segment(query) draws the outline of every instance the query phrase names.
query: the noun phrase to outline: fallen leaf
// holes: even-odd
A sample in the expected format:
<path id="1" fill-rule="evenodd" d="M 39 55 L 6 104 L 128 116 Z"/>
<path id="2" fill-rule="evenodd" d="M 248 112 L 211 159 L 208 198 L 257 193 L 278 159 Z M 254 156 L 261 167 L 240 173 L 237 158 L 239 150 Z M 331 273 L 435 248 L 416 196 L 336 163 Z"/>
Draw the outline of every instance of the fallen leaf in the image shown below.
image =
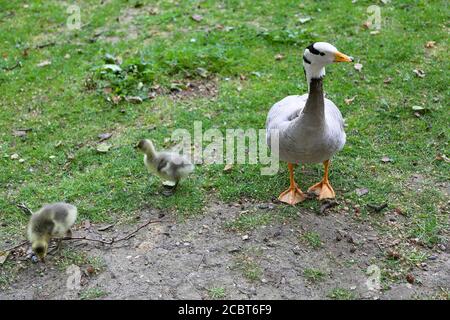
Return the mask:
<path id="1" fill-rule="evenodd" d="M 439 154 L 436 156 L 436 160 L 445 161 L 443 162 L 450 163 L 450 158 L 449 158 L 444 154 Z"/>
<path id="2" fill-rule="evenodd" d="M 112 137 L 112 133 L 101 133 L 103 134 L 99 134 L 98 137 L 101 140 L 99 141 L 104 141 Z"/>
<path id="3" fill-rule="evenodd" d="M 413 284 L 414 284 L 415 280 L 415 277 L 411 274 L 410 273 L 406 275 L 406 279 L 408 283 Z"/>
<path id="4" fill-rule="evenodd" d="M 13 132 L 13 136 L 18 137 L 22 137 L 26 136 L 27 132 L 23 130 L 14 130 Z"/>
<path id="5" fill-rule="evenodd" d="M 384 79 L 384 83 L 386 84 L 390 84 L 388 83 L 392 82 L 393 79 L 391 77 L 387 77 L 389 78 Z"/>
<path id="6" fill-rule="evenodd" d="M 275 60 L 279 61 L 283 59 L 284 57 L 284 55 L 280 54 L 276 54 L 275 56 Z"/>
<path id="7" fill-rule="evenodd" d="M 111 145 L 106 143 L 101 143 L 97 146 L 96 150 L 101 153 L 105 153 L 109 151 L 111 147 Z"/>
<path id="8" fill-rule="evenodd" d="M 1 265 L 7 260 L 9 253 L 9 251 L 0 251 L 0 265 Z"/>
<path id="9" fill-rule="evenodd" d="M 207 78 L 208 76 L 208 71 L 205 69 L 200 67 L 196 69 L 198 75 L 199 75 L 203 78 Z"/>
<path id="10" fill-rule="evenodd" d="M 355 96 L 351 98 L 348 98 L 344 99 L 344 102 L 348 105 L 349 105 L 355 100 L 356 96 Z"/>
<path id="11" fill-rule="evenodd" d="M 422 70 L 418 69 L 414 69 L 413 71 L 416 75 L 417 76 L 421 78 L 424 78 L 425 76 L 425 72 Z"/>
<path id="12" fill-rule="evenodd" d="M 12 155 L 11 155 L 10 159 L 12 160 L 16 160 L 19 159 L 19 155 L 16 153 Z"/>
<path id="13" fill-rule="evenodd" d="M 414 105 L 416 106 L 412 106 L 412 110 L 415 111 L 423 111 L 427 108 L 423 108 L 425 107 Z"/>
<path id="14" fill-rule="evenodd" d="M 362 196 L 368 193 L 370 191 L 366 188 L 359 188 L 355 190 L 355 191 L 358 196 Z"/>
<path id="15" fill-rule="evenodd" d="M 298 21 L 302 24 L 304 24 L 310 21 L 311 19 L 311 17 L 302 17 L 304 18 L 299 18 Z"/>
<path id="16" fill-rule="evenodd" d="M 90 265 L 90 267 L 89 265 L 86 269 L 87 274 L 91 275 L 91 274 L 95 273 L 95 271 L 94 267 Z"/>
<path id="17" fill-rule="evenodd" d="M 392 162 L 394 161 L 390 158 L 386 156 L 385 156 L 381 158 L 381 160 L 383 163 L 387 163 Z"/>
<path id="18" fill-rule="evenodd" d="M 198 22 L 200 22 L 203 18 L 204 17 L 198 14 L 195 14 L 190 17 L 195 21 Z"/>
<path id="19" fill-rule="evenodd" d="M 355 70 L 357 70 L 359 72 L 362 70 L 363 66 L 362 64 L 358 63 L 357 62 L 354 66 Z"/>
<path id="20" fill-rule="evenodd" d="M 102 69 L 107 70 L 111 70 L 109 71 L 115 72 L 117 73 L 122 71 L 121 67 L 115 64 L 106 64 L 102 66 Z"/>
<path id="21" fill-rule="evenodd" d="M 121 96 L 113 96 L 112 98 L 112 102 L 115 104 L 117 104 L 122 100 Z"/>
<path id="22" fill-rule="evenodd" d="M 223 172 L 230 172 L 232 170 L 233 166 L 232 164 L 226 164 L 223 170 Z"/>
<path id="23" fill-rule="evenodd" d="M 142 103 L 143 101 L 143 99 L 141 97 L 137 96 L 128 96 L 125 98 L 127 102 L 138 104 Z"/>
<path id="24" fill-rule="evenodd" d="M 370 34 L 373 35 L 379 34 L 381 32 L 378 30 L 373 30 L 375 31 L 371 31 Z"/>
<path id="25" fill-rule="evenodd" d="M 37 67 L 44 67 L 50 65 L 51 65 L 51 61 L 49 60 L 45 60 L 37 64 Z"/>
<path id="26" fill-rule="evenodd" d="M 436 46 L 436 42 L 434 41 L 427 41 L 426 45 L 424 46 L 427 48 L 435 48 Z"/>

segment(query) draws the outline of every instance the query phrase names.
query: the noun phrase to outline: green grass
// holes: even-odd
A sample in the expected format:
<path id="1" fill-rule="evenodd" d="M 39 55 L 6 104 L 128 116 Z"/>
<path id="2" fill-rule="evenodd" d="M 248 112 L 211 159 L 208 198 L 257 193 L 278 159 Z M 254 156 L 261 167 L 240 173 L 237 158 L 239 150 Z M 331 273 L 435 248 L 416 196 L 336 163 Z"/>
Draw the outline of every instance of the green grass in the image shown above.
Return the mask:
<path id="1" fill-rule="evenodd" d="M 236 165 L 230 173 L 222 174 L 223 165 L 197 166 L 195 175 L 181 184 L 175 196 L 167 198 L 160 194 L 160 183 L 155 177 L 150 178 L 133 146 L 142 137 L 151 137 L 160 149 L 173 145 L 168 139 L 174 129 L 184 128 L 193 133 L 193 121 L 201 121 L 204 129 L 217 128 L 224 133 L 226 128 L 264 128 L 267 112 L 273 103 L 290 94 L 303 94 L 307 89 L 301 65 L 302 50 L 313 41 L 329 41 L 364 65 L 362 72 L 357 72 L 350 63 L 328 66 L 325 87 L 328 97 L 339 106 L 346 120 L 347 145 L 333 160 L 330 178 L 338 197 L 361 207 L 361 216 L 368 216 L 367 204 L 388 203 L 388 209 L 401 208 L 408 218 L 402 225 L 406 237 L 418 238 L 424 245 L 431 246 L 448 239 L 448 227 L 442 183 L 449 181 L 448 163 L 436 159 L 437 154 L 449 155 L 448 60 L 447 29 L 448 8 L 445 1 L 412 0 L 380 4 L 383 24 L 379 34 L 373 35 L 361 26 L 367 18 L 366 8 L 374 1 L 292 1 L 265 2 L 255 6 L 253 1 L 180 1 L 176 7 L 171 1 L 141 1 L 143 8 L 134 8 L 135 2 L 119 2 L 79 1 L 83 28 L 71 31 L 66 28 L 66 3 L 58 1 L 33 2 L 25 9 L 22 1 L 14 0 L 1 5 L 0 109 L 0 240 L 23 233 L 28 218 L 15 205 L 24 202 L 34 211 L 44 203 L 64 200 L 79 206 L 80 220 L 109 221 L 128 217 L 148 206 L 171 211 L 181 218 L 201 213 L 211 197 L 230 203 L 244 197 L 267 201 L 285 189 L 288 183 L 287 171 L 283 163 L 278 176 L 260 176 L 260 165 Z M 219 93 L 214 97 L 202 96 L 180 99 L 171 97 L 172 90 L 182 89 L 191 82 L 215 82 Z M 320 179 L 322 165 L 309 165 L 295 172 L 300 188 L 305 189 Z M 158 85 L 163 93 L 138 105 L 123 100 L 117 104 L 107 101 L 113 96 L 137 95 L 146 98 L 148 90 Z M 246 230 L 271 221 L 270 215 L 262 214 L 236 220 L 235 228 Z M 106 54 L 122 59 L 120 75 L 102 74 Z M 113 147 L 106 153 L 97 153 L 98 135 L 107 132 L 114 134 L 108 142 Z M 420 184 L 410 184 L 414 173 L 425 177 Z M 353 190 L 368 187 L 369 193 L 359 198 Z M 427 110 L 415 116 L 411 106 L 423 106 Z M 425 70 L 425 79 L 414 76 L 413 69 Z M 12 133 L 19 129 L 31 129 L 20 138 Z M 306 201 L 298 207 L 318 207 L 316 202 Z M 204 20 L 197 22 L 190 17 L 194 13 L 202 14 Z M 425 49 L 426 41 L 436 41 L 436 48 Z M 298 22 L 299 15 L 313 18 L 304 24 Z M 397 235 L 399 230 L 380 225 L 387 232 Z M 51 66 L 36 67 L 43 60 L 51 60 Z M 394 160 L 390 164 L 379 161 L 384 155 Z M 356 100 L 348 106 L 343 99 L 354 96 Z M 21 62 L 21 67 L 6 71 L 17 62 Z M 285 57 L 277 62 L 273 57 L 281 53 Z M 16 153 L 23 162 L 10 158 Z M 153 8 L 158 8 L 156 15 L 148 13 Z M 392 81 L 385 85 L 384 80 L 390 77 Z M 37 48 L 54 41 L 54 45 Z M 134 29 L 137 37 L 129 37 Z"/>
<path id="2" fill-rule="evenodd" d="M 300 239 L 314 249 L 320 249 L 322 246 L 322 241 L 319 234 L 313 231 L 308 231 L 306 232 L 300 236 Z"/>
<path id="3" fill-rule="evenodd" d="M 64 271 L 72 264 L 79 266 L 91 266 L 96 274 L 104 270 L 105 266 L 106 266 L 104 260 L 100 257 L 92 257 L 87 255 L 87 253 L 79 251 L 76 251 L 72 249 L 65 249 L 56 257 L 56 261 L 55 263 L 59 270 Z"/>
<path id="4" fill-rule="evenodd" d="M 262 278 L 263 272 L 255 257 L 245 254 L 244 254 L 237 256 L 234 268 L 240 271 L 245 278 L 251 281 L 260 281 Z"/>
<path id="5" fill-rule="evenodd" d="M 226 292 L 224 288 L 222 287 L 214 287 L 208 290 L 208 296 L 212 299 L 221 299 L 225 298 L 226 294 Z"/>
<path id="6" fill-rule="evenodd" d="M 303 274 L 305 278 L 311 282 L 315 283 L 318 282 L 323 281 L 326 275 L 326 273 L 320 270 L 312 268 L 308 268 L 304 270 Z"/>
<path id="7" fill-rule="evenodd" d="M 108 292 L 98 288 L 89 288 L 84 290 L 79 293 L 79 296 L 81 300 L 91 300 L 96 299 L 107 296 L 108 294 Z"/>
<path id="8" fill-rule="evenodd" d="M 352 300 L 356 299 L 356 295 L 351 291 L 347 289 L 341 288 L 334 288 L 328 295 L 328 296 L 330 299 L 339 300 Z"/>

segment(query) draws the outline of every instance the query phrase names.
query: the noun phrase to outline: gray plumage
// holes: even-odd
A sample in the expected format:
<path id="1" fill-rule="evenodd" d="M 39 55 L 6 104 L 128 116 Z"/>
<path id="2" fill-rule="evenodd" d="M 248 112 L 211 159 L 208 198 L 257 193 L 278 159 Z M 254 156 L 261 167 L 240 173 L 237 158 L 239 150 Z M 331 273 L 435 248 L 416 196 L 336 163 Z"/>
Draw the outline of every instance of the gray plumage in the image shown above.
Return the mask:
<path id="1" fill-rule="evenodd" d="M 292 163 L 318 163 L 330 159 L 334 154 L 342 149 L 346 140 L 346 135 L 344 131 L 344 123 L 341 112 L 332 101 L 324 98 L 322 88 L 322 79 L 312 79 L 311 83 L 310 94 L 288 96 L 273 105 L 268 114 L 266 125 L 267 142 L 270 147 L 271 143 L 272 130 L 278 130 L 279 138 L 279 152 L 280 160 Z"/>
<path id="2" fill-rule="evenodd" d="M 161 152 L 157 152 L 154 147 L 152 141 L 145 139 L 140 141 L 137 147 L 140 151 L 144 153 L 144 164 L 150 171 L 158 176 L 167 184 L 176 185 L 180 179 L 185 177 L 194 170 L 193 164 L 186 158 L 174 152 L 163 151 Z"/>
<path id="3" fill-rule="evenodd" d="M 29 241 L 31 242 L 33 251 L 42 259 L 45 257 L 48 247 L 48 243 L 52 238 L 59 237 L 64 237 L 68 233 L 75 222 L 77 217 L 77 208 L 70 204 L 61 202 L 46 205 L 36 212 L 32 214 L 28 225 L 27 234 Z"/>

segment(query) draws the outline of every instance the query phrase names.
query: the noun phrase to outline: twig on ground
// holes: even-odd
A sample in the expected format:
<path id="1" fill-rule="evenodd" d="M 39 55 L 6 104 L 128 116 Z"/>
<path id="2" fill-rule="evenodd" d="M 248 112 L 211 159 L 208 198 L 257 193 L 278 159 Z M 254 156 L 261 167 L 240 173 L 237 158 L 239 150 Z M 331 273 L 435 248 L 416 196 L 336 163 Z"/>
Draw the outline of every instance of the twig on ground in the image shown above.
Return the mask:
<path id="1" fill-rule="evenodd" d="M 11 251 L 24 245 L 28 243 L 28 240 L 24 240 L 26 241 L 23 241 L 20 243 L 11 247 L 7 248 L 3 250 L 0 251 L 4 251 L 6 252 Z"/>
<path id="2" fill-rule="evenodd" d="M 137 232 L 142 229 L 151 224 L 155 223 L 164 222 L 164 220 L 150 220 L 145 223 L 123 237 L 117 239 L 113 238 L 109 240 L 105 240 L 89 238 L 85 236 L 83 237 L 66 237 L 59 239 L 62 240 L 83 240 L 97 242 L 110 245 L 124 240 L 128 240 L 136 235 Z M 28 242 L 30 241 L 26 240 L 12 247 L 5 249 L 1 251 L 11 251 L 24 245 L 30 243 Z"/>
<path id="3" fill-rule="evenodd" d="M 11 71 L 17 68 L 17 67 L 21 67 L 22 65 L 23 64 L 19 61 L 17 61 L 13 66 L 9 67 L 2 67 L 3 70 L 7 71 Z"/>
<path id="4" fill-rule="evenodd" d="M 383 204 L 378 206 L 379 205 L 367 204 L 367 207 L 378 213 L 379 212 L 380 212 L 388 206 L 388 204 L 386 203 Z"/>
<path id="5" fill-rule="evenodd" d="M 18 203 L 20 204 L 16 204 L 17 207 L 22 210 L 25 214 L 30 215 L 32 215 L 33 212 L 32 211 L 27 205 L 23 203 Z"/>
<path id="6" fill-rule="evenodd" d="M 40 44 L 35 46 L 35 49 L 41 49 L 47 47 L 53 46 L 56 45 L 56 42 L 55 42 L 51 41 L 53 42 L 43 43 L 45 44 Z"/>
<path id="7" fill-rule="evenodd" d="M 66 237 L 61 239 L 64 240 L 84 240 L 97 242 L 105 244 L 111 245 L 114 243 L 125 240 L 129 240 L 130 238 L 134 237 L 137 232 L 142 229 L 151 224 L 156 223 L 163 222 L 163 220 L 150 220 L 145 223 L 123 237 L 117 239 L 113 238 L 109 240 L 105 240 L 95 239 L 84 237 Z"/>

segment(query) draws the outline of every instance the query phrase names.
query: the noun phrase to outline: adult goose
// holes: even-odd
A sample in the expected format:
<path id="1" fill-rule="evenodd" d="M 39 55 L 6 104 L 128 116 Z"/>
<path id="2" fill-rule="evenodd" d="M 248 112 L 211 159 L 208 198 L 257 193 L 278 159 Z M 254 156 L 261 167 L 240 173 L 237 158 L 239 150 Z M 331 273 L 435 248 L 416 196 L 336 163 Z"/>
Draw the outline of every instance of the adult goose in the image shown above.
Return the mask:
<path id="1" fill-rule="evenodd" d="M 319 199 L 334 198 L 335 193 L 328 179 L 330 160 L 334 154 L 342 149 L 346 140 L 343 119 L 340 111 L 332 101 L 324 97 L 323 88 L 323 78 L 325 74 L 325 66 L 334 62 L 352 62 L 353 58 L 338 51 L 333 45 L 323 42 L 316 42 L 306 48 L 303 57 L 303 64 L 309 91 L 308 94 L 288 96 L 273 105 L 268 114 L 266 125 L 267 142 L 270 148 L 272 140 L 278 138 L 280 159 L 287 162 L 290 175 L 290 187 L 279 195 L 280 201 L 293 205 L 304 200 L 306 196 L 296 184 L 294 178 L 294 165 L 301 163 L 324 163 L 324 175 L 322 180 L 309 188 L 307 192 L 314 192 Z"/>

